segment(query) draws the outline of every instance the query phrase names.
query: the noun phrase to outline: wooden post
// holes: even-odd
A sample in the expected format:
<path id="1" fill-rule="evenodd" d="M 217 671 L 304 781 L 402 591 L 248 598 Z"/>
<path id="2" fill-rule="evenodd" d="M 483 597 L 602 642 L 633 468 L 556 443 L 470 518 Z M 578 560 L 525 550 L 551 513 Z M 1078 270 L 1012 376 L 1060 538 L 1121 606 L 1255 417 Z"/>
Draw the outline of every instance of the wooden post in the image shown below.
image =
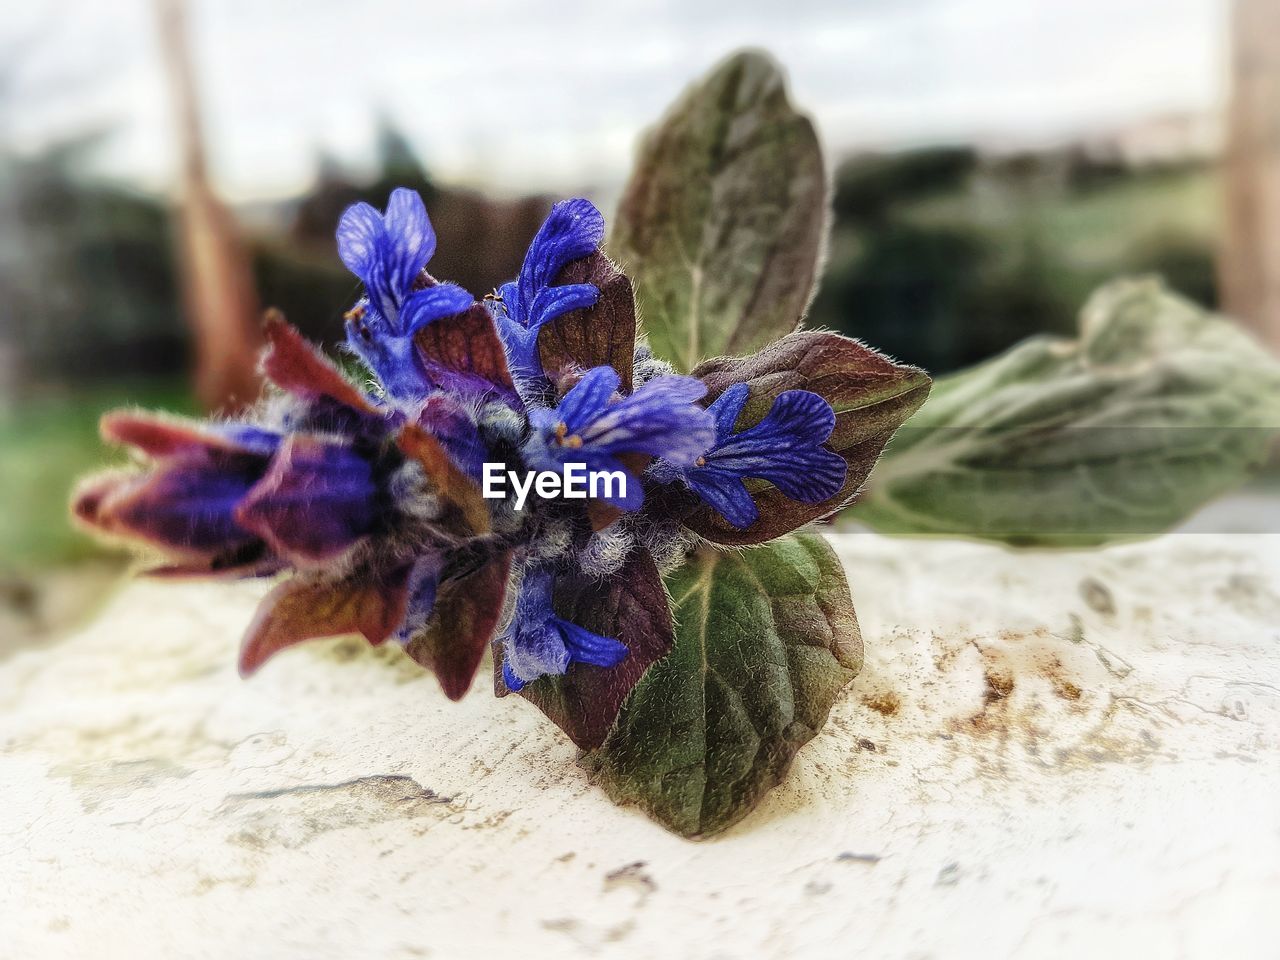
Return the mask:
<path id="1" fill-rule="evenodd" d="M 1275 0 L 1234 0 L 1232 23 L 1232 85 L 1225 166 L 1226 223 L 1219 264 L 1224 309 L 1255 331 L 1272 349 L 1280 352 L 1280 3 Z"/>
<path id="2" fill-rule="evenodd" d="M 170 85 L 175 122 L 181 150 L 178 252 L 185 310 L 195 338 L 195 386 L 198 399 L 206 409 L 230 411 L 256 401 L 260 388 L 256 359 L 262 342 L 258 318 L 260 310 L 248 257 L 231 215 L 209 187 L 195 84 L 185 29 L 183 0 L 156 0 L 160 42 Z"/>

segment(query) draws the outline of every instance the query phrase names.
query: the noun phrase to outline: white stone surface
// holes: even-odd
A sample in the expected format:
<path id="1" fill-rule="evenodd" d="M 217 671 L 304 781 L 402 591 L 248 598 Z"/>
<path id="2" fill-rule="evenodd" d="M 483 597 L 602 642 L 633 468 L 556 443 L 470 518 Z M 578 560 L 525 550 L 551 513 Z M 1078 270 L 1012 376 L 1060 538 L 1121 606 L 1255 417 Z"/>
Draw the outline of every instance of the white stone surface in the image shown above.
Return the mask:
<path id="1" fill-rule="evenodd" d="M 324 642 L 284 654 L 248 683 L 234 674 L 235 644 L 262 586 L 131 583 L 85 631 L 58 642 L 0 638 L 0 955 L 7 957 L 448 957 L 1276 957 L 1280 942 L 1280 536 L 1183 535 L 1099 552 L 1015 553 L 986 545 L 838 536 L 867 642 L 868 667 L 837 706 L 826 731 L 800 753 L 789 778 L 754 814 L 719 839 L 695 844 L 667 834 L 634 810 L 615 808 L 574 763 L 574 749 L 523 700 L 492 700 L 483 681 L 458 705 L 395 651 L 372 652 L 353 640 Z"/>

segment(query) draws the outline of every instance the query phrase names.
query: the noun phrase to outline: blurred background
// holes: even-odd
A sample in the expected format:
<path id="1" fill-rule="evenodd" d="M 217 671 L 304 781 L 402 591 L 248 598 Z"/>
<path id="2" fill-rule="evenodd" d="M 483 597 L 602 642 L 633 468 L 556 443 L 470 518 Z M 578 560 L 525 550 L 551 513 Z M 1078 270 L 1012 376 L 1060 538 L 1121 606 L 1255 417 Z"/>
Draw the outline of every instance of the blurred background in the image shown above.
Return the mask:
<path id="1" fill-rule="evenodd" d="M 809 318 L 940 373 L 976 362 L 1037 331 L 1070 333 L 1087 293 L 1115 275 L 1154 272 L 1197 301 L 1230 310 L 1275 347 L 1280 340 L 1280 4 L 1273 0 L 736 0 L 531 4 L 502 0 L 464 2 L 193 0 L 49 0 L 7 8 L 0 23 L 0 500 L 0 617 L 50 629 L 120 563 L 66 525 L 65 503 L 73 478 L 110 458 L 95 439 L 100 411 L 130 403 L 196 412 L 252 395 L 259 309 L 274 304 L 311 337 L 332 344 L 357 287 L 336 259 L 332 231 L 343 206 L 359 198 L 381 205 L 395 184 L 423 192 L 441 240 L 431 270 L 480 294 L 516 273 L 524 247 L 554 198 L 586 194 L 609 212 L 627 174 L 636 138 L 692 80 L 737 46 L 765 46 L 790 70 L 793 99 L 816 118 L 834 181 L 834 229 L 822 289 Z"/>

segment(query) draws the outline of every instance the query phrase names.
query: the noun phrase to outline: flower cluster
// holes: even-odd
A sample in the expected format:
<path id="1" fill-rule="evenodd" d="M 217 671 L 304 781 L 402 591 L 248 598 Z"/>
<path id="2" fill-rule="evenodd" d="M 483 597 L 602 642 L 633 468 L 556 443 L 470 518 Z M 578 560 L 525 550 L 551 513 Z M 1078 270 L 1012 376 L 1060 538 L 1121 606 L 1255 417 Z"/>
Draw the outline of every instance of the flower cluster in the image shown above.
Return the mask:
<path id="1" fill-rule="evenodd" d="M 155 575 L 285 576 L 263 602 L 244 640 L 240 666 L 246 675 L 283 648 L 309 638 L 359 632 L 375 645 L 392 638 L 437 675 L 450 697 L 465 693 L 486 650 L 493 645 L 500 690 L 523 690 L 545 676 L 587 692 L 597 716 L 575 740 L 599 741 L 631 685 L 671 646 L 668 608 L 636 617 L 614 588 L 625 580 L 627 596 L 665 605 L 660 576 L 680 562 L 712 520 L 757 543 L 781 532 L 760 515 L 762 495 L 806 505 L 791 526 L 831 513 L 849 499 L 846 458 L 827 444 L 838 419 L 827 399 L 804 389 L 776 389 L 768 377 L 725 384 L 722 378 L 679 375 L 637 341 L 631 282 L 600 252 L 605 222 L 591 202 L 576 198 L 556 205 L 533 240 L 517 278 L 481 300 L 426 271 L 437 241 L 419 195 L 400 188 L 381 212 L 362 202 L 346 210 L 336 233 L 339 257 L 363 283 L 364 294 L 345 315 L 346 345 L 376 382 L 361 388 L 274 312 L 267 317 L 263 371 L 272 386 L 253 411 L 229 421 L 197 422 L 130 411 L 104 417 L 103 437 L 139 451 L 142 465 L 89 478 L 75 494 L 73 513 L 91 529 L 148 544 L 161 556 Z M 598 500 L 530 498 L 523 506 L 479 495 L 486 462 L 517 470 L 558 469 L 569 463 L 623 473 L 628 482 Z M 658 624 L 641 637 L 635 622 Z"/>

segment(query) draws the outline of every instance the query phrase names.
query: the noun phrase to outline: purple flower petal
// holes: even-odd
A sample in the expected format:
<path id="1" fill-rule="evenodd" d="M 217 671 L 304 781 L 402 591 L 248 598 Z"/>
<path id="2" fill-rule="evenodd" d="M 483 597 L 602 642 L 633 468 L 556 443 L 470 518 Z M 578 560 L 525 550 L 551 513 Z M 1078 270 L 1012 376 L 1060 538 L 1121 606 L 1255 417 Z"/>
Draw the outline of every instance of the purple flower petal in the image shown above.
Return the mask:
<path id="1" fill-rule="evenodd" d="M 690 471 L 688 482 L 690 487 L 701 499 L 712 507 L 737 529 L 746 529 L 755 523 L 759 516 L 759 510 L 740 477 L 733 474 L 712 469 Z"/>
<path id="2" fill-rule="evenodd" d="M 361 202 L 348 207 L 341 216 L 336 234 L 340 260 L 364 283 L 372 309 L 393 324 L 397 315 L 399 300 L 387 274 L 387 256 L 390 246 L 382 216 L 369 204 Z"/>
<path id="3" fill-rule="evenodd" d="M 274 458 L 269 471 L 235 510 L 236 520 L 245 528 L 258 534 L 272 547 L 301 566 L 325 563 L 346 552 L 374 528 L 376 488 L 370 464 L 347 445 L 305 435 L 291 434 Z"/>
<path id="4" fill-rule="evenodd" d="M 453 284 L 443 283 L 411 293 L 401 308 L 401 328 L 403 336 L 409 336 L 433 321 L 460 314 L 469 308 L 475 300 L 465 289 Z"/>
<path id="5" fill-rule="evenodd" d="M 691 464 L 713 444 L 715 439 L 712 417 L 694 403 L 705 394 L 705 385 L 691 377 L 670 375 L 656 378 L 639 388 L 635 393 L 606 408 L 597 416 L 576 431 L 582 438 L 583 446 L 614 454 L 630 452 L 645 453 L 679 465 Z"/>
<path id="6" fill-rule="evenodd" d="M 547 569 L 526 571 L 517 600 L 512 624 L 501 638 L 504 682 L 510 690 L 517 691 L 540 676 L 564 674 L 571 662 L 578 661 L 604 667 L 613 667 L 627 657 L 627 647 L 615 639 L 601 636 L 555 616 L 552 608 L 553 576 Z"/>
<path id="7" fill-rule="evenodd" d="M 809 391 L 791 390 L 779 395 L 766 417 L 758 424 L 733 436 L 706 457 L 708 464 L 719 470 L 766 480 L 772 483 L 788 497 L 803 502 L 819 502 L 836 494 L 844 484 L 847 466 L 843 458 L 821 446 L 831 434 L 835 421 L 834 411 L 823 397 Z"/>
<path id="8" fill-rule="evenodd" d="M 380 262 L 385 234 L 383 219 L 380 213 L 368 203 L 358 202 L 348 207 L 341 216 L 336 233 L 339 256 L 345 267 L 367 284 L 371 275 Z"/>
<path id="9" fill-rule="evenodd" d="M 393 190 L 389 198 L 384 219 L 385 228 L 389 239 L 384 255 L 384 269 L 389 281 L 402 298 L 407 296 L 414 282 L 435 252 L 436 238 L 421 196 L 415 191 L 404 187 Z"/>
<path id="10" fill-rule="evenodd" d="M 403 644 L 426 626 L 435 607 L 440 575 L 443 565 L 443 555 L 434 552 L 424 555 L 415 562 L 409 574 L 405 618 L 397 633 L 397 639 Z"/>
<path id="11" fill-rule="evenodd" d="M 516 310 L 519 320 L 527 326 L 546 321 L 549 317 L 533 315 L 534 297 L 554 283 L 561 270 L 570 262 L 593 253 L 603 241 L 605 230 L 604 217 L 588 199 L 576 198 L 556 204 L 538 231 L 526 255 L 517 284 Z"/>
<path id="12" fill-rule="evenodd" d="M 570 311 L 594 305 L 599 297 L 598 287 L 587 283 L 554 285 L 566 265 L 596 252 L 604 236 L 604 218 L 589 200 L 578 198 L 556 204 L 531 243 L 516 281 L 499 288 L 500 304 L 496 309 L 497 328 L 507 350 L 509 366 L 518 380 L 534 380 L 543 376 L 536 344 L 536 332 L 545 324 Z"/>
<path id="13" fill-rule="evenodd" d="M 750 389 L 746 383 L 738 383 L 728 388 L 706 409 L 712 414 L 715 424 L 717 444 L 722 442 L 732 435 L 737 420 L 749 397 Z"/>
<path id="14" fill-rule="evenodd" d="M 731 432 L 750 394 L 746 384 L 737 384 L 727 389 L 708 409 L 716 424 L 716 446 L 680 471 L 661 463 L 655 473 L 666 482 L 682 474 L 691 489 L 739 530 L 753 525 L 759 517 L 758 509 L 741 480 L 748 477 L 769 481 L 788 498 L 806 503 L 818 503 L 836 495 L 843 487 L 848 470 L 845 459 L 823 446 L 834 428 L 836 414 L 824 398 L 807 390 L 788 390 L 778 396 L 762 421 L 736 434 Z"/>
<path id="15" fill-rule="evenodd" d="M 569 433 L 576 434 L 586 426 L 608 403 L 620 384 L 620 376 L 611 366 L 600 366 L 589 371 L 567 393 L 557 408 L 558 420 L 565 423 Z"/>
<path id="16" fill-rule="evenodd" d="M 145 540 L 171 553 L 200 556 L 232 552 L 255 541 L 254 533 L 239 523 L 233 514 L 237 504 L 264 473 L 267 463 L 266 457 L 195 452 L 168 458 L 152 471 L 142 475 L 120 475 L 79 495 L 75 511 L 84 521 L 108 533 L 121 534 Z"/>
<path id="17" fill-rule="evenodd" d="M 365 284 L 369 305 L 355 308 L 362 314 L 367 310 L 369 314 L 347 328 L 349 339 L 358 351 L 365 334 L 375 336 L 402 333 L 400 311 L 418 275 L 434 253 L 436 240 L 422 200 L 415 191 L 397 187 L 390 197 L 385 216 L 366 203 L 355 203 L 342 213 L 336 233 L 339 255 L 345 265 Z"/>
<path id="18" fill-rule="evenodd" d="M 606 668 L 617 666 L 628 654 L 628 647 L 616 639 L 599 635 L 560 618 L 554 618 L 551 622 L 560 631 L 571 660 Z"/>
<path id="19" fill-rule="evenodd" d="M 538 469 L 554 469 L 566 463 L 584 463 L 589 471 L 621 471 L 626 478 L 625 492 L 615 490 L 611 495 L 596 497 L 622 510 L 635 511 L 643 504 L 643 485 L 635 474 L 644 470 L 649 458 L 661 457 L 673 465 L 690 465 L 716 441 L 712 416 L 695 403 L 705 392 L 705 386 L 694 378 L 674 375 L 658 377 L 622 399 L 612 400 L 621 378 L 611 367 L 603 366 L 590 369 L 566 395 L 555 411 L 535 409 L 529 413 L 535 436 L 524 447 L 527 460 Z"/>
<path id="20" fill-rule="evenodd" d="M 527 329 L 537 330 L 550 321 L 569 311 L 593 306 L 599 299 L 600 290 L 593 284 L 582 283 L 550 287 L 542 290 L 533 299 L 529 310 L 530 322 Z"/>

